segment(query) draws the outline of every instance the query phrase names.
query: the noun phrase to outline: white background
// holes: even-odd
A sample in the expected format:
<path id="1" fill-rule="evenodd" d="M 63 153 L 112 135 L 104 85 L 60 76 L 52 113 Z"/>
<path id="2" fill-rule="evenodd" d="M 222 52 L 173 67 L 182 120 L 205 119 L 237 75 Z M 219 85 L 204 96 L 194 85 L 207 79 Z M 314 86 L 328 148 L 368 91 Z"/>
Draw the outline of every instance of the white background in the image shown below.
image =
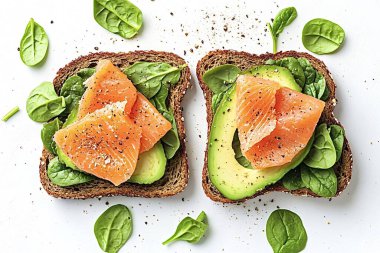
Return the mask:
<path id="1" fill-rule="evenodd" d="M 134 0 L 144 13 L 144 27 L 140 35 L 131 40 L 125 40 L 101 28 L 92 18 L 92 1 L 57 1 L 45 0 L 31 1 L 8 1 L 0 10 L 0 52 L 0 115 L 4 114 L 15 105 L 21 106 L 21 112 L 6 123 L 0 122 L 0 252 L 101 252 L 93 235 L 93 225 L 97 217 L 110 205 L 121 203 L 127 205 L 133 214 L 134 230 L 131 238 L 120 252 L 272 252 L 265 235 L 265 224 L 269 214 L 278 206 L 297 212 L 302 219 L 308 234 L 308 242 L 305 252 L 376 252 L 380 246 L 379 192 L 380 160 L 380 98 L 380 58 L 378 17 L 380 8 L 380 1 L 373 0 L 351 1 L 344 0 L 294 1 L 238 1 L 226 0 L 204 1 Z M 272 50 L 271 39 L 265 31 L 265 23 L 282 8 L 293 4 L 298 10 L 298 18 L 280 37 L 279 50 L 304 50 L 300 35 L 304 24 L 312 18 L 325 17 L 338 23 L 346 30 L 346 41 L 342 50 L 333 55 L 320 56 L 332 72 L 338 87 L 337 91 L 338 103 L 336 114 L 344 125 L 354 153 L 354 165 L 352 183 L 341 196 L 332 200 L 297 197 L 280 193 L 272 193 L 240 205 L 223 205 L 214 203 L 205 196 L 201 187 L 201 177 L 206 139 L 206 127 L 205 102 L 194 73 L 197 61 L 209 50 L 224 48 L 260 53 Z M 187 133 L 187 146 L 191 173 L 189 184 L 184 192 L 175 197 L 164 199 L 150 199 L 119 197 L 85 200 L 61 200 L 50 197 L 41 187 L 38 170 L 39 159 L 42 146 L 39 135 L 42 126 L 30 120 L 25 111 L 25 102 L 30 90 L 43 81 L 53 79 L 57 70 L 76 57 L 95 51 L 95 46 L 101 51 L 127 51 L 141 49 L 165 50 L 175 52 L 187 60 L 193 72 L 193 88 L 188 91 L 184 102 Z M 49 36 L 50 46 L 48 59 L 42 67 L 32 69 L 21 62 L 17 48 L 30 16 L 43 26 Z M 161 242 L 171 235 L 179 221 L 188 214 L 194 217 L 203 209 L 208 215 L 210 227 L 205 239 L 197 246 L 181 242 L 162 247 Z"/>

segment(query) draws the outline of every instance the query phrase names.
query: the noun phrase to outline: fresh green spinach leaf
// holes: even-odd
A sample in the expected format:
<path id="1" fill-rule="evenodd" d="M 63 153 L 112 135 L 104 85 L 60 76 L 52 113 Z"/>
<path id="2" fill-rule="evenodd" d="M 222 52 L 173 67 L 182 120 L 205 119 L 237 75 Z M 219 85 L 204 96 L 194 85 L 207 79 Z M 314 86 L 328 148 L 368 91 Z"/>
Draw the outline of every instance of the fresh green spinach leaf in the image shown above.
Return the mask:
<path id="1" fill-rule="evenodd" d="M 48 37 L 43 27 L 36 23 L 32 17 L 27 25 L 23 36 L 20 43 L 20 56 L 23 62 L 28 66 L 34 66 L 42 62 L 47 54 L 49 42 Z"/>
<path id="2" fill-rule="evenodd" d="M 297 16 L 297 12 L 295 8 L 293 7 L 288 7 L 286 8 L 281 10 L 276 16 L 273 21 L 273 24 L 267 23 L 267 25 L 271 34 L 273 43 L 273 53 L 277 53 L 277 43 L 279 35 L 283 32 L 284 28 L 292 23 Z"/>
<path id="3" fill-rule="evenodd" d="M 307 239 L 307 234 L 302 222 L 301 218 L 296 214 L 288 210 L 283 209 L 279 209 L 272 212 L 267 221 L 266 228 L 266 233 L 267 239 L 272 248 L 274 253 L 297 253 L 302 251 L 306 247 Z"/>
<path id="4" fill-rule="evenodd" d="M 336 152 L 336 161 L 339 161 L 342 154 L 343 147 L 344 141 L 344 132 L 343 128 L 338 125 L 331 125 L 329 129 L 330 136 L 333 142 Z"/>
<path id="5" fill-rule="evenodd" d="M 141 27 L 143 22 L 141 10 L 136 6 L 127 0 L 94 0 L 93 8 L 93 12 L 94 18 L 99 25 L 111 32 L 119 35 L 127 39 L 131 38 L 137 34 Z"/>
<path id="6" fill-rule="evenodd" d="M 117 253 L 128 240 L 131 236 L 133 227 L 132 220 L 132 216 L 128 208 L 123 205 L 119 204 L 110 207 L 103 213 L 99 217 L 95 223 L 94 228 L 94 233 L 100 247 L 104 252 L 113 253 Z"/>
<path id="7" fill-rule="evenodd" d="M 181 71 L 184 66 L 176 67 L 169 65 L 171 64 L 160 62 L 137 62 L 132 65 L 126 68 L 124 72 L 140 92 L 146 97 L 150 99 L 156 95 L 160 91 L 162 84 L 168 84 L 168 88 L 171 84 L 175 84 L 179 82 Z"/>
<path id="8" fill-rule="evenodd" d="M 316 73 L 316 77 L 314 82 L 306 85 L 305 86 L 303 90 L 303 93 L 314 97 L 322 100 L 326 100 L 328 98 L 329 94 L 329 92 L 328 87 L 327 87 L 325 78 L 320 73 Z"/>
<path id="9" fill-rule="evenodd" d="M 240 141 L 238 136 L 238 132 L 236 131 L 233 138 L 232 147 L 235 153 L 235 158 L 238 162 L 241 165 L 246 168 L 253 169 L 253 168 L 249 160 L 242 154 Z"/>
<path id="10" fill-rule="evenodd" d="M 327 124 L 324 123 L 317 126 L 315 132 L 315 136 L 312 148 L 306 157 L 303 162 L 308 166 L 312 168 L 323 169 L 329 169 L 335 164 L 336 160 L 336 153 L 334 145 L 327 128 Z"/>
<path id="11" fill-rule="evenodd" d="M 237 66 L 230 64 L 224 64 L 226 65 L 221 65 L 208 70 L 205 72 L 202 78 L 208 87 L 214 94 L 218 94 L 226 91 L 236 80 L 238 76 L 241 71 L 240 70 Z"/>
<path id="12" fill-rule="evenodd" d="M 173 112 L 171 111 L 161 111 L 162 115 L 171 123 L 172 127 L 161 139 L 167 159 L 169 159 L 173 158 L 180 146 L 180 141 L 179 137 L 176 123 Z"/>
<path id="13" fill-rule="evenodd" d="M 65 110 L 66 106 L 64 97 L 57 95 L 51 82 L 44 82 L 32 90 L 27 100 L 26 109 L 28 114 L 31 119 L 37 122 L 46 122 L 55 117 L 61 114 Z"/>
<path id="14" fill-rule="evenodd" d="M 179 224 L 174 234 L 168 239 L 164 242 L 163 241 L 163 245 L 166 245 L 175 241 L 186 241 L 190 243 L 197 243 L 204 235 L 206 231 L 208 226 L 205 220 L 206 220 L 207 216 L 206 216 L 205 212 L 202 211 L 199 215 L 196 220 L 190 217 L 185 217 Z"/>
<path id="15" fill-rule="evenodd" d="M 287 68 L 292 74 L 295 79 L 297 83 L 301 88 L 304 87 L 305 81 L 305 75 L 303 69 L 297 59 L 293 57 L 287 57 L 277 60 L 268 60 L 266 63 L 270 65 L 274 65 Z"/>
<path id="16" fill-rule="evenodd" d="M 305 187 L 305 186 L 301 178 L 301 173 L 299 168 L 298 167 L 294 169 L 293 169 L 290 171 L 283 177 L 282 182 L 283 185 L 286 189 L 291 190 L 295 190 L 300 189 Z"/>
<path id="17" fill-rule="evenodd" d="M 82 78 L 83 82 L 87 80 L 89 78 L 96 72 L 95 68 L 84 68 L 80 70 L 77 73 L 78 76 Z"/>
<path id="18" fill-rule="evenodd" d="M 314 82 L 316 77 L 316 72 L 317 72 L 311 64 L 306 58 L 297 58 L 298 61 L 300 65 L 303 70 L 305 77 L 305 85 L 306 85 L 310 84 Z"/>
<path id="19" fill-rule="evenodd" d="M 53 184 L 64 187 L 71 186 L 88 182 L 93 181 L 94 177 L 90 175 L 67 167 L 62 163 L 59 161 L 58 157 L 56 157 L 49 161 L 47 172 L 49 178 Z"/>
<path id="20" fill-rule="evenodd" d="M 301 167 L 301 176 L 302 180 L 306 187 L 319 196 L 324 197 L 334 197 L 337 192 L 337 177 L 333 168 L 327 169 L 323 169 L 325 170 L 311 168 L 303 164 Z"/>
<path id="21" fill-rule="evenodd" d="M 41 131 L 41 138 L 44 146 L 47 150 L 53 154 L 57 154 L 56 149 L 56 144 L 53 139 L 54 134 L 62 127 L 62 122 L 57 118 L 55 118 L 55 119 L 43 125 L 43 127 Z"/>
<path id="22" fill-rule="evenodd" d="M 60 93 L 60 95 L 64 97 L 66 106 L 65 112 L 66 116 L 68 114 L 78 105 L 81 98 L 85 91 L 85 88 L 83 84 L 83 79 L 77 75 L 75 75 L 70 77 L 66 80 L 62 86 Z"/>
<path id="23" fill-rule="evenodd" d="M 7 121 L 16 114 L 20 110 L 18 106 L 17 106 L 13 108 L 7 113 L 2 117 L 2 121 L 6 122 Z"/>
<path id="24" fill-rule="evenodd" d="M 63 125 L 62 128 L 64 128 L 70 125 L 76 121 L 77 120 L 77 116 L 79 108 L 79 104 L 77 104 L 71 111 Z"/>
<path id="25" fill-rule="evenodd" d="M 345 33 L 343 29 L 337 24 L 325 19 L 318 18 L 310 21 L 304 26 L 302 33 L 302 41 L 305 48 L 314 53 L 319 54 L 328 54 L 333 52 L 340 48 L 345 38 Z"/>

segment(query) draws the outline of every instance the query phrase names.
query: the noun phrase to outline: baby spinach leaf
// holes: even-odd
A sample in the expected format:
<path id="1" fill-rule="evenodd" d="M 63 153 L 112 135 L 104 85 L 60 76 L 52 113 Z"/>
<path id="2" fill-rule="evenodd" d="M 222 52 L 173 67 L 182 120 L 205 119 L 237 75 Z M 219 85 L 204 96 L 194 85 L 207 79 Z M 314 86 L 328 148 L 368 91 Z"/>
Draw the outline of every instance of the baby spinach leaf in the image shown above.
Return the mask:
<path id="1" fill-rule="evenodd" d="M 80 70 L 77 73 L 78 76 L 82 78 L 83 82 L 87 80 L 89 78 L 96 72 L 95 68 L 84 68 Z"/>
<path id="2" fill-rule="evenodd" d="M 161 139 L 167 159 L 169 159 L 173 158 L 180 146 L 180 142 L 179 138 L 178 133 L 176 122 L 172 111 L 161 111 L 162 115 L 171 123 L 172 127 Z"/>
<path id="3" fill-rule="evenodd" d="M 305 81 L 305 75 L 303 69 L 297 59 L 293 57 L 287 57 L 277 60 L 269 60 L 266 62 L 267 64 L 274 65 L 287 68 L 292 74 L 295 79 L 297 83 L 301 88 L 304 87 Z"/>
<path id="4" fill-rule="evenodd" d="M 307 165 L 312 168 L 325 169 L 329 169 L 335 164 L 336 160 L 336 153 L 334 145 L 327 128 L 327 124 L 323 123 L 323 124 L 318 125 L 315 131 L 315 136 L 314 141 L 312 147 L 310 151 L 306 157 L 303 162 Z"/>
<path id="5" fill-rule="evenodd" d="M 233 138 L 232 147 L 235 153 L 235 158 L 238 162 L 241 165 L 246 168 L 252 169 L 253 168 L 249 160 L 242 154 L 240 141 L 238 136 L 238 132 L 236 131 Z"/>
<path id="6" fill-rule="evenodd" d="M 16 114 L 20 110 L 18 106 L 17 106 L 13 108 L 7 113 L 2 117 L 2 121 L 6 122 L 7 121 Z"/>
<path id="7" fill-rule="evenodd" d="M 297 58 L 298 61 L 300 65 L 303 70 L 305 77 L 305 85 L 306 85 L 310 84 L 314 82 L 316 77 L 316 71 L 309 61 L 305 58 Z"/>
<path id="8" fill-rule="evenodd" d="M 61 128 L 62 124 L 62 122 L 57 118 L 56 118 L 53 120 L 43 125 L 43 127 L 41 131 L 41 138 L 44 146 L 47 150 L 53 154 L 57 154 L 56 149 L 56 144 L 53 139 L 54 134 Z"/>
<path id="9" fill-rule="evenodd" d="M 337 191 L 337 176 L 332 168 L 323 170 L 311 168 L 303 164 L 301 167 L 301 177 L 306 187 L 316 194 L 322 197 L 332 197 L 336 195 Z"/>
<path id="10" fill-rule="evenodd" d="M 48 82 L 44 82 L 32 90 L 27 100 L 26 107 L 27 112 L 29 117 L 33 120 L 37 122 L 46 122 L 55 117 L 59 115 L 65 110 L 66 106 L 65 99 L 61 95 L 59 98 L 55 91 L 52 83 Z"/>
<path id="11" fill-rule="evenodd" d="M 70 113 L 79 103 L 80 100 L 82 96 L 85 91 L 85 88 L 83 84 L 83 79 L 77 75 L 75 75 L 70 77 L 66 80 L 62 86 L 60 93 L 60 95 L 64 97 L 65 99 L 66 106 L 65 113 L 66 115 Z"/>
<path id="12" fill-rule="evenodd" d="M 344 132 L 343 128 L 338 125 L 331 125 L 329 129 L 330 136 L 333 142 L 336 152 L 336 161 L 339 161 L 342 154 L 343 147 L 344 141 Z"/>
<path id="13" fill-rule="evenodd" d="M 267 221 L 266 228 L 266 233 L 267 239 L 272 248 L 274 253 L 296 253 L 301 252 L 305 248 L 307 241 L 307 234 L 302 222 L 301 218 L 296 214 L 288 210 L 282 209 L 278 209 L 271 213 Z"/>
<path id="14" fill-rule="evenodd" d="M 207 229 L 208 225 L 207 225 L 205 220 L 207 217 L 204 211 L 202 211 L 199 215 L 196 220 L 190 217 L 185 217 L 179 224 L 174 234 L 168 239 L 164 242 L 163 241 L 163 245 L 166 245 L 175 241 L 180 241 L 178 240 L 186 241 L 190 243 L 197 243 L 204 235 Z"/>
<path id="15" fill-rule="evenodd" d="M 141 10 L 129 1 L 127 0 L 94 0 L 93 8 L 93 12 L 94 18 L 99 25 L 111 32 L 119 35 L 127 39 L 131 38 L 137 34 L 141 27 L 143 22 Z"/>
<path id="16" fill-rule="evenodd" d="M 124 72 L 142 94 L 149 99 L 150 99 L 154 96 L 160 91 L 162 84 L 168 84 L 168 88 L 171 84 L 175 84 L 179 81 L 180 77 L 181 69 L 185 66 L 177 67 L 171 66 L 170 64 L 161 62 L 137 62 L 132 65 L 126 68 Z"/>
<path id="17" fill-rule="evenodd" d="M 205 72 L 202 78 L 203 80 L 211 91 L 215 94 L 222 93 L 220 92 L 225 92 L 236 80 L 240 71 L 240 70 L 237 66 L 230 64 L 224 64 L 226 65 L 221 65 L 208 70 Z"/>
<path id="18" fill-rule="evenodd" d="M 43 27 L 36 23 L 32 17 L 27 25 L 23 36 L 20 43 L 20 56 L 23 62 L 28 66 L 34 66 L 38 64 L 43 61 L 43 60 L 47 54 L 49 42 L 48 41 L 48 37 Z"/>
<path id="19" fill-rule="evenodd" d="M 216 113 L 216 111 L 218 107 L 220 104 L 220 103 L 224 97 L 225 93 L 226 95 L 228 90 L 227 91 L 215 94 L 213 94 L 212 99 L 212 109 L 213 113 Z"/>
<path id="20" fill-rule="evenodd" d="M 305 85 L 305 86 L 302 92 L 306 94 L 322 100 L 326 100 L 328 98 L 329 94 L 328 87 L 327 87 L 325 78 L 319 73 L 317 73 L 316 76 L 315 81 L 312 83 Z"/>
<path id="21" fill-rule="evenodd" d="M 304 26 L 302 33 L 302 41 L 305 48 L 314 53 L 319 54 L 328 54 L 333 52 L 337 50 L 341 46 L 343 42 L 345 37 L 345 33 L 343 29 L 337 24 L 325 19 L 318 18 L 310 21 Z"/>
<path id="22" fill-rule="evenodd" d="M 77 104 L 71 111 L 63 125 L 62 128 L 64 128 L 73 123 L 76 121 L 79 108 L 79 104 Z"/>
<path id="23" fill-rule="evenodd" d="M 292 23 L 297 16 L 297 12 L 295 8 L 293 7 L 289 7 L 282 9 L 276 16 L 273 21 L 273 24 L 267 23 L 267 25 L 271 34 L 273 43 L 273 53 L 277 53 L 277 42 L 279 35 L 283 32 L 284 28 Z"/>
<path id="24" fill-rule="evenodd" d="M 305 186 L 301 178 L 301 173 L 299 168 L 295 168 L 290 171 L 283 177 L 282 182 L 283 185 L 286 189 L 291 190 L 295 190 L 300 189 L 305 187 Z"/>
<path id="25" fill-rule="evenodd" d="M 64 187 L 71 186 L 88 182 L 93 181 L 94 177 L 85 173 L 66 167 L 64 164 L 59 161 L 58 157 L 56 157 L 49 161 L 47 172 L 49 178 L 53 184 Z"/>
<path id="26" fill-rule="evenodd" d="M 128 208 L 123 205 L 119 204 L 110 207 L 103 213 L 99 217 L 95 223 L 94 228 L 94 233 L 100 247 L 104 252 L 113 253 L 118 252 L 131 236 L 133 227 L 132 222 L 132 217 L 130 212 Z"/>

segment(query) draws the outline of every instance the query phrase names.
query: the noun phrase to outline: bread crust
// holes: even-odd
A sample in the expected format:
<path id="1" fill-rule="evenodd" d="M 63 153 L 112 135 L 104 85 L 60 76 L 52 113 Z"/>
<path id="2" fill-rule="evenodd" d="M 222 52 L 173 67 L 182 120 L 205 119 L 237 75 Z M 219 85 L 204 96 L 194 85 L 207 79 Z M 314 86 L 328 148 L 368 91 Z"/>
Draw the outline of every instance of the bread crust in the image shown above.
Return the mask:
<path id="1" fill-rule="evenodd" d="M 47 169 L 49 162 L 54 156 L 47 150 L 43 149 L 39 168 L 41 184 L 48 194 L 54 197 L 68 199 L 83 199 L 99 197 L 120 195 L 134 197 L 158 198 L 171 196 L 183 191 L 187 185 L 189 176 L 188 165 L 185 143 L 185 133 L 184 120 L 182 112 L 181 103 L 187 89 L 191 86 L 190 81 L 190 70 L 187 66 L 181 70 L 181 76 L 179 82 L 170 89 L 168 98 L 170 107 L 173 108 L 175 121 L 176 120 L 181 147 L 173 158 L 169 160 L 163 178 L 149 185 L 141 185 L 127 182 L 117 187 L 105 180 L 97 179 L 88 183 L 67 187 L 62 187 L 52 184 L 47 175 Z M 58 92 L 66 79 L 71 76 L 77 73 L 80 69 L 88 67 L 95 67 L 97 63 L 100 59 L 110 59 L 117 67 L 124 68 L 138 61 L 161 62 L 166 62 L 174 66 L 180 66 L 186 64 L 185 60 L 173 53 L 153 51 L 134 51 L 126 53 L 116 53 L 106 52 L 92 53 L 78 58 L 72 61 L 58 71 L 53 83 L 56 90 Z"/>
<path id="2" fill-rule="evenodd" d="M 331 74 L 324 63 L 318 59 L 307 53 L 292 51 L 281 52 L 274 54 L 268 53 L 260 55 L 251 54 L 246 52 L 242 52 L 230 50 L 217 50 L 211 51 L 198 62 L 196 71 L 198 80 L 203 92 L 206 101 L 208 130 L 208 135 L 207 142 L 209 137 L 212 121 L 214 116 L 211 108 L 212 102 L 212 92 L 203 81 L 202 76 L 207 70 L 219 65 L 226 64 L 233 64 L 237 66 L 243 71 L 255 65 L 260 65 L 265 63 L 269 59 L 280 59 L 286 57 L 294 57 L 296 58 L 303 57 L 309 60 L 313 67 L 325 77 L 330 92 L 330 96 L 326 102 L 326 105 L 321 117 L 320 121 L 329 124 L 337 124 L 343 128 L 342 124 L 336 118 L 333 112 L 337 102 L 335 94 L 336 86 Z M 207 146 L 204 159 L 204 165 L 202 173 L 202 184 L 205 194 L 214 201 L 225 203 L 237 203 L 245 201 L 267 193 L 276 191 L 280 192 L 284 192 L 299 196 L 305 196 L 320 197 L 308 189 L 304 188 L 296 190 L 289 190 L 283 187 L 280 181 L 271 185 L 251 196 L 237 201 L 231 200 L 225 197 L 214 187 L 209 178 L 207 161 L 208 157 L 208 146 Z M 341 159 L 333 166 L 338 178 L 338 187 L 336 197 L 346 188 L 350 181 L 352 173 L 352 165 L 353 163 L 352 154 L 348 140 L 345 135 L 343 150 Z"/>

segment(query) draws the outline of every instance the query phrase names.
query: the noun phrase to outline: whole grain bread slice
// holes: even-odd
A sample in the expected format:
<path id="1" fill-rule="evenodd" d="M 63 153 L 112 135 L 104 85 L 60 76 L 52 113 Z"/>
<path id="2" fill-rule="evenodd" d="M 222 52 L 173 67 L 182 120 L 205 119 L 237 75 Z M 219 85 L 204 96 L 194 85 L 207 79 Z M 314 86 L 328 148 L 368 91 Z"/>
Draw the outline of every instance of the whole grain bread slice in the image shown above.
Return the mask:
<path id="1" fill-rule="evenodd" d="M 49 195 L 59 198 L 72 199 L 84 199 L 97 197 L 121 195 L 135 197 L 147 197 L 147 198 L 172 196 L 184 190 L 188 182 L 189 175 L 187 157 L 185 143 L 185 136 L 184 119 L 182 113 L 181 102 L 187 90 L 190 86 L 190 69 L 186 67 L 181 70 L 181 76 L 179 82 L 171 87 L 168 98 L 169 106 L 173 109 L 180 140 L 180 148 L 175 156 L 168 161 L 164 177 L 150 185 L 141 185 L 128 182 L 116 187 L 111 183 L 101 179 L 97 179 L 91 182 L 69 187 L 62 187 L 52 184 L 47 175 L 47 169 L 49 162 L 54 156 L 44 148 L 40 161 L 40 179 L 43 187 Z M 100 59 L 108 59 L 112 61 L 114 65 L 124 68 L 138 61 L 159 62 L 165 62 L 178 67 L 187 63 L 182 58 L 172 53 L 152 51 L 134 51 L 126 53 L 115 53 L 103 52 L 95 53 L 80 57 L 74 60 L 59 70 L 53 82 L 55 89 L 58 92 L 66 79 L 84 68 L 95 67 Z"/>
<path id="2" fill-rule="evenodd" d="M 237 66 L 242 70 L 246 70 L 253 66 L 263 64 L 269 59 L 280 59 L 286 57 L 294 57 L 296 58 L 303 57 L 309 60 L 313 67 L 325 77 L 330 92 L 330 96 L 326 102 L 326 106 L 319 122 L 324 122 L 328 124 L 336 124 L 343 127 L 339 121 L 335 117 L 333 112 L 337 102 L 335 95 L 336 86 L 329 71 L 323 62 L 309 54 L 294 51 L 280 52 L 276 54 L 269 53 L 260 55 L 251 54 L 246 52 L 239 52 L 231 50 L 217 50 L 210 52 L 198 62 L 196 71 L 199 83 L 203 91 L 206 101 L 208 129 L 208 135 L 209 137 L 212 121 L 214 116 L 211 108 L 212 100 L 212 92 L 203 81 L 202 76 L 208 70 L 214 67 L 225 64 L 233 64 Z M 238 201 L 231 200 L 225 197 L 214 187 L 209 178 L 208 171 L 208 152 L 207 148 L 205 152 L 204 165 L 202 175 L 202 183 L 204 191 L 209 198 L 215 201 L 225 203 L 232 203 L 241 202 L 273 191 L 286 192 L 290 193 L 294 195 L 320 197 L 309 190 L 305 188 L 291 191 L 284 188 L 280 182 L 269 186 L 252 196 Z M 340 161 L 337 162 L 334 168 L 338 178 L 338 187 L 337 196 L 345 189 L 350 181 L 352 173 L 352 163 L 353 165 L 352 153 L 347 139 L 345 137 L 343 151 Z"/>

